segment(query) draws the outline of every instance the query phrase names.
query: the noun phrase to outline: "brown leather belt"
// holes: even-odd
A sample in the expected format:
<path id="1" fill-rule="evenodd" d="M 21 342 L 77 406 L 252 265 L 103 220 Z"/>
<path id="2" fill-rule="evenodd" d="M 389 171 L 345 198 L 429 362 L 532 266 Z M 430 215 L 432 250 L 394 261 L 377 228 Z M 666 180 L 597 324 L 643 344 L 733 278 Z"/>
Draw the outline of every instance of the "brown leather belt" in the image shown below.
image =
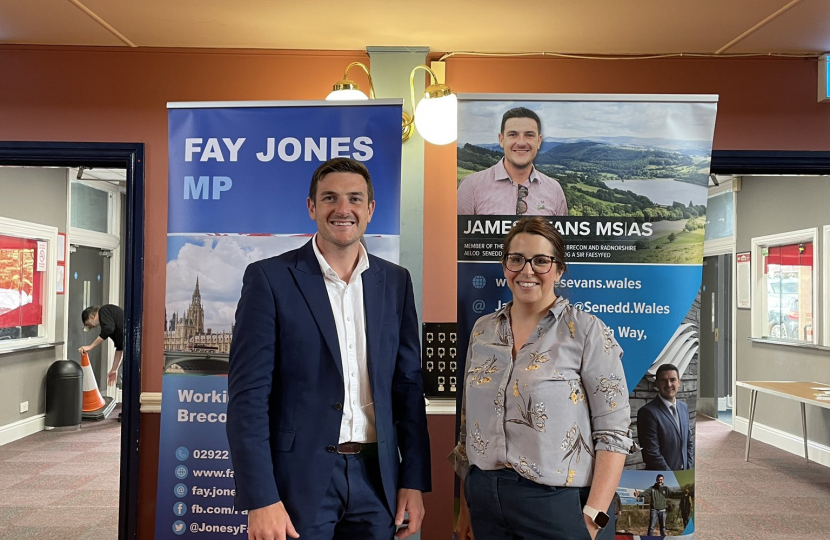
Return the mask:
<path id="1" fill-rule="evenodd" d="M 348 442 L 337 445 L 337 454 L 353 455 L 372 450 L 376 451 L 377 443 L 369 443 Z"/>

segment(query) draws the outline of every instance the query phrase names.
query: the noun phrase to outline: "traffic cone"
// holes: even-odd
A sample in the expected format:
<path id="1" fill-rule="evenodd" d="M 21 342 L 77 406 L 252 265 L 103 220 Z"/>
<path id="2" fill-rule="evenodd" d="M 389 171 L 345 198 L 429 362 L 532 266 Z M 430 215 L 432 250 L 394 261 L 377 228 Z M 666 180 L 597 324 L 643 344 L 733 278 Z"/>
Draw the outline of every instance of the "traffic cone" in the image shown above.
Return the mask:
<path id="1" fill-rule="evenodd" d="M 95 411 L 105 407 L 106 403 L 99 390 L 97 384 L 87 353 L 85 351 L 81 356 L 81 365 L 83 373 L 83 399 L 82 412 L 87 413 Z"/>

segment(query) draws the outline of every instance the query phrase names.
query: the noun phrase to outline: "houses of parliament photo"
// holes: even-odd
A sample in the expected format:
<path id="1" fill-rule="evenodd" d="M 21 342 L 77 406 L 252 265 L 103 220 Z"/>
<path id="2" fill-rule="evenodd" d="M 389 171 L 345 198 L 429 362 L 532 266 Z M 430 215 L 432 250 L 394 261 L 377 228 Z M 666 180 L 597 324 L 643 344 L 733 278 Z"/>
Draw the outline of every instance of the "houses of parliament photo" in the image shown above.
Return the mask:
<path id="1" fill-rule="evenodd" d="M 197 276 L 190 304 L 185 313 L 180 316 L 175 311 L 168 322 L 165 311 L 164 351 L 209 352 L 223 354 L 229 354 L 233 330 L 215 333 L 209 328 L 205 331 L 204 324 L 204 310 L 199 285 L 199 280 Z"/>

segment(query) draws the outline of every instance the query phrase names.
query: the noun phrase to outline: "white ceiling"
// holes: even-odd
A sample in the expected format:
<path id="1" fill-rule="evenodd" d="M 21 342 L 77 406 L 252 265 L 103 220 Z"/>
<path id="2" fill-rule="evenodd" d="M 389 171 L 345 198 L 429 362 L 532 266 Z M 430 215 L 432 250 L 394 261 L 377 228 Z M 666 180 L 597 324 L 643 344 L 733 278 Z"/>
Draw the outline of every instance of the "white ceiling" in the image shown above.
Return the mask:
<path id="1" fill-rule="evenodd" d="M 678 53 L 725 54 L 759 53 L 814 54 L 830 51 L 830 0 L 527 0 L 520 2 L 485 0 L 422 0 L 414 3 L 397 0 L 353 0 L 349 2 L 315 0 L 1 0 L 0 5 L 0 43 L 60 45 L 339 50 L 362 50 L 369 46 L 424 46 L 435 52 L 552 52 L 578 54 L 645 54 Z"/>

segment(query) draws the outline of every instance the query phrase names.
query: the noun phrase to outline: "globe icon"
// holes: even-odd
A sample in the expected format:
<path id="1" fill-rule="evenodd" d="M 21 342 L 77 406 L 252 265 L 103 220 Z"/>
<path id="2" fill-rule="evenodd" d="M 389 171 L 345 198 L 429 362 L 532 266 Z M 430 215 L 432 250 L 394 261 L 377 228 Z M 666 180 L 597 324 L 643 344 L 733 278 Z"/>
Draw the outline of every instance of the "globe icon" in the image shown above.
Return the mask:
<path id="1" fill-rule="evenodd" d="M 485 287 L 486 283 L 486 279 L 485 277 L 480 275 L 476 275 L 473 279 L 472 281 L 474 288 L 478 289 L 482 289 Z"/>

